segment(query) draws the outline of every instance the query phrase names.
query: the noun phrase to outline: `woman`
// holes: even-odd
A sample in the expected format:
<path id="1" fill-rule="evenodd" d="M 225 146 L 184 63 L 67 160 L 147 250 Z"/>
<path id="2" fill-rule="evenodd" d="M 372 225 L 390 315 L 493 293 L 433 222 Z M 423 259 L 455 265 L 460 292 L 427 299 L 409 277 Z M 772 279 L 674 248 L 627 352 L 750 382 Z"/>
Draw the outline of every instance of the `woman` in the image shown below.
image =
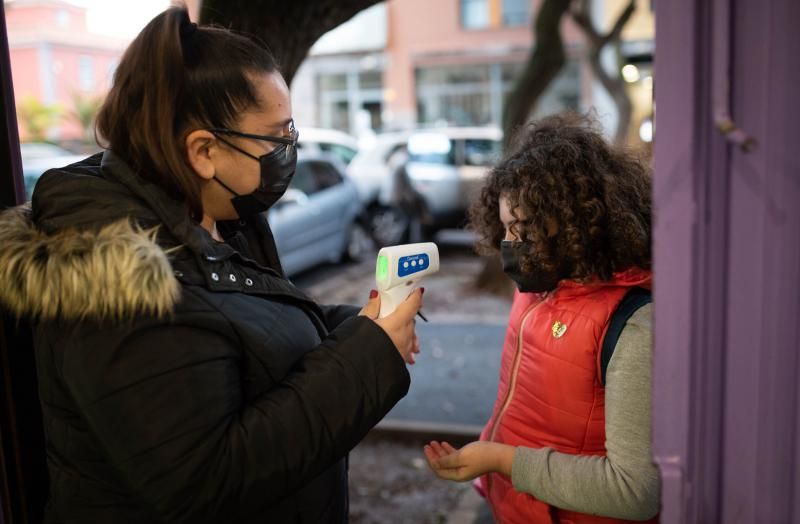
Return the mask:
<path id="1" fill-rule="evenodd" d="M 463 481 L 479 477 L 478 489 L 486 496 L 498 523 L 560 523 L 564 524 L 613 523 L 654 519 L 659 510 L 659 476 L 650 454 L 650 386 L 652 351 L 649 293 L 651 282 L 651 206 L 649 170 L 634 157 L 608 144 L 592 122 L 573 114 L 544 119 L 527 129 L 516 148 L 491 173 L 471 217 L 484 251 L 500 251 L 504 269 L 517 285 L 502 357 L 500 384 L 493 414 L 479 441 L 458 450 L 446 443 L 433 442 L 424 449 L 431 467 L 441 478 Z"/>
<path id="2" fill-rule="evenodd" d="M 19 315 L 32 318 L 51 481 L 48 522 L 347 522 L 347 454 L 407 391 L 410 379 L 405 365 L 418 350 L 413 319 L 421 305 L 421 291 L 415 291 L 393 315 L 376 321 L 379 304 L 374 292 L 365 309 L 319 306 L 285 279 L 263 212 L 283 194 L 295 170 L 297 133 L 293 126 L 288 90 L 270 54 L 248 39 L 225 30 L 192 25 L 184 8 L 172 8 L 155 18 L 126 50 L 98 118 L 98 132 L 108 143 L 107 150 L 80 163 L 46 173 L 38 182 L 30 210 L 16 209 L 0 217 L 0 300 Z"/>

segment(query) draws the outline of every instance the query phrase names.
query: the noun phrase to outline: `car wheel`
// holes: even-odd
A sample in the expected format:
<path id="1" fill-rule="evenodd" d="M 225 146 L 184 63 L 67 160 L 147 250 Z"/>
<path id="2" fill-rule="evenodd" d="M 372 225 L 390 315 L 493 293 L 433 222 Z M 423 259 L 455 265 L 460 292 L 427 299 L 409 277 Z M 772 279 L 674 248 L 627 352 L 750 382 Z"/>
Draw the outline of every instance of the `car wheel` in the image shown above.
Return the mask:
<path id="1" fill-rule="evenodd" d="M 351 226 L 348 233 L 344 254 L 344 258 L 350 261 L 359 262 L 363 260 L 374 252 L 375 248 L 375 243 L 364 226 L 355 220 Z"/>
<path id="2" fill-rule="evenodd" d="M 409 221 L 408 217 L 401 209 L 391 206 L 377 206 L 371 210 L 369 217 L 370 233 L 376 244 L 380 247 L 402 244 L 408 233 Z"/>

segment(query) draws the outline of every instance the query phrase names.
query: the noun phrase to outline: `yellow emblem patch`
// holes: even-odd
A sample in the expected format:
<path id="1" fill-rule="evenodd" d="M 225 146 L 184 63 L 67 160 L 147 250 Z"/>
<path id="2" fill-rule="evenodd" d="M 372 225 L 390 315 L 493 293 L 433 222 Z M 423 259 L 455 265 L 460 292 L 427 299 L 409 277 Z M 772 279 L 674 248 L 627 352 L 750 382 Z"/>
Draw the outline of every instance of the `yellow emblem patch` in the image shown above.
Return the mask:
<path id="1" fill-rule="evenodd" d="M 554 338 L 560 338 L 564 335 L 567 330 L 567 325 L 557 320 L 552 327 L 552 334 Z"/>

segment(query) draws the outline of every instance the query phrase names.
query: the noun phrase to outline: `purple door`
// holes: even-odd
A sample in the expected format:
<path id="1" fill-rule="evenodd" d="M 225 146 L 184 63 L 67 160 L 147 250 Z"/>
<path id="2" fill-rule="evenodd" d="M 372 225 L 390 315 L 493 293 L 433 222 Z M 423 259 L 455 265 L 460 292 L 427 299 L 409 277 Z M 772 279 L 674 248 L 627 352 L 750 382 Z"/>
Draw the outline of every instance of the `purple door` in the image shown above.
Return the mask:
<path id="1" fill-rule="evenodd" d="M 738 1 L 726 0 L 674 0 L 657 3 L 655 198 L 655 306 L 656 352 L 654 381 L 654 450 L 663 474 L 663 523 L 800 523 L 800 357 L 800 172 L 798 126 L 800 119 L 800 3 L 795 0 Z"/>

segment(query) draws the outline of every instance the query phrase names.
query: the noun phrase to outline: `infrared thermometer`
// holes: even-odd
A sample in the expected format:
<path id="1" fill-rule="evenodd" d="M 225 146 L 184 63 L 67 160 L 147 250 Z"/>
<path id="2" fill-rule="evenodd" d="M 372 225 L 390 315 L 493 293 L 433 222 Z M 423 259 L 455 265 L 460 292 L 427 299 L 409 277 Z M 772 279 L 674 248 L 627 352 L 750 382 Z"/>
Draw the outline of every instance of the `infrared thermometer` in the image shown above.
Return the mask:
<path id="1" fill-rule="evenodd" d="M 439 269 L 439 254 L 437 244 L 429 242 L 384 247 L 379 251 L 376 266 L 376 281 L 377 289 L 380 295 L 380 311 L 379 318 L 383 318 L 392 313 L 408 296 L 419 284 L 423 277 L 436 273 Z"/>

